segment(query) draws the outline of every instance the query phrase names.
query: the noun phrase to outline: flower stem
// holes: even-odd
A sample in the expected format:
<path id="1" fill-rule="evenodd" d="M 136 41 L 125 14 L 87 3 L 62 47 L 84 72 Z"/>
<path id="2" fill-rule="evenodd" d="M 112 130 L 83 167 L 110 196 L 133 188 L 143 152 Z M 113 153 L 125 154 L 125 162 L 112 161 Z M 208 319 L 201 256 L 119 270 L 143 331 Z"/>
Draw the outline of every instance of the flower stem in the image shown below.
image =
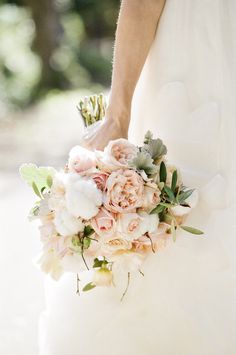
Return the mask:
<path id="1" fill-rule="evenodd" d="M 129 271 L 128 274 L 128 278 L 126 288 L 122 296 L 120 301 L 122 302 L 128 290 L 130 282 L 130 277 L 131 275 Z"/>

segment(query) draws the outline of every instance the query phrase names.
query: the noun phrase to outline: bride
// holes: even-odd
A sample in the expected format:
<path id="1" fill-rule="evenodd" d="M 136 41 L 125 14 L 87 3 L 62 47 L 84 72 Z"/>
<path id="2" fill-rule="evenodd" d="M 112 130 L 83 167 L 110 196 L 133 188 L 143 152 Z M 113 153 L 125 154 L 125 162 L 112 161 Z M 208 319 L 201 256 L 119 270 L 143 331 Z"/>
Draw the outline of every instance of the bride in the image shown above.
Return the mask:
<path id="1" fill-rule="evenodd" d="M 98 288 L 79 297 L 73 290 L 75 280 L 73 275 L 68 273 L 58 283 L 46 280 L 46 296 L 47 306 L 40 319 L 40 355 L 232 355 L 236 354 L 236 190 L 235 186 L 236 166 L 236 103 L 235 99 L 236 79 L 236 2 L 231 0 L 122 0 L 116 36 L 112 85 L 106 119 L 102 127 L 84 143 L 92 149 L 102 149 L 109 140 L 128 136 L 133 143 L 140 143 L 146 131 L 150 130 L 164 141 L 168 148 L 168 160 L 181 167 L 184 183 L 198 187 L 200 197 L 198 206 L 189 218 L 189 223 L 205 231 L 204 237 L 193 236 L 180 231 L 176 242 L 149 258 L 144 265 L 144 277 L 136 275 L 124 300 L 120 303 L 120 296 L 126 282 L 120 279 L 116 288 Z"/>

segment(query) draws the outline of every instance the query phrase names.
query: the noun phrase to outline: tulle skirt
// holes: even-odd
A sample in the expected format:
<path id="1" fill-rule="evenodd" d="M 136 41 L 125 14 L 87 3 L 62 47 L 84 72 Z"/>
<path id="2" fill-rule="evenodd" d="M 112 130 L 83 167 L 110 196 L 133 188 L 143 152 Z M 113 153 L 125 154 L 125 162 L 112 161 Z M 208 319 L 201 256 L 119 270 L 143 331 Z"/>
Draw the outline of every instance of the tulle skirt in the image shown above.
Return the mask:
<path id="1" fill-rule="evenodd" d="M 121 303 L 120 299 L 127 283 L 127 274 L 121 274 L 112 288 L 98 288 L 78 296 L 76 292 L 76 275 L 67 273 L 58 283 L 46 278 L 45 290 L 47 306 L 40 319 L 40 355 L 193 355 L 234 355 L 236 351 L 236 221 L 235 156 L 236 108 L 234 100 L 236 85 L 236 25 L 234 18 L 236 3 L 232 0 L 167 0 L 155 39 L 134 95 L 129 139 L 135 143 L 140 143 L 146 130 L 150 130 L 167 144 L 170 162 L 180 167 L 186 185 L 198 188 L 200 197 L 199 205 L 189 217 L 187 224 L 204 230 L 204 236 L 193 236 L 183 231 L 179 232 L 175 243 L 170 240 L 165 248 L 150 256 L 143 265 L 144 277 L 139 273 L 132 275 L 128 292 Z M 89 277 L 86 271 L 81 277 L 84 284 Z"/>

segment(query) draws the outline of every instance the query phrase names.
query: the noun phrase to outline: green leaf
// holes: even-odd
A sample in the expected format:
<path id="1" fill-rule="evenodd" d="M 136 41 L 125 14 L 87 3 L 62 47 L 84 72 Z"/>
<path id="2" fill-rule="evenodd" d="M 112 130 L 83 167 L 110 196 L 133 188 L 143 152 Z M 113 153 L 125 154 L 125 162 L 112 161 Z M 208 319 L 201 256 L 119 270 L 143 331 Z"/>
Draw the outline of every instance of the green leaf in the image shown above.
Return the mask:
<path id="1" fill-rule="evenodd" d="M 151 214 L 157 214 L 162 212 L 165 208 L 163 205 L 160 204 L 154 208 L 150 213 Z"/>
<path id="2" fill-rule="evenodd" d="M 32 187 L 36 195 L 41 199 L 42 199 L 42 197 L 40 193 L 36 184 L 34 183 L 36 182 L 32 182 Z"/>
<path id="3" fill-rule="evenodd" d="M 175 200 L 175 196 L 172 190 L 173 189 L 171 189 L 167 186 L 165 184 L 164 189 L 164 190 L 168 196 L 170 200 L 170 201 L 174 201 Z"/>
<path id="4" fill-rule="evenodd" d="M 190 189 L 192 190 L 189 190 L 182 192 L 178 195 L 178 203 L 180 204 L 184 203 L 184 202 L 194 191 L 194 189 Z"/>
<path id="5" fill-rule="evenodd" d="M 85 292 L 91 290 L 97 286 L 95 285 L 91 282 L 89 283 L 88 284 L 84 286 L 83 291 Z"/>
<path id="6" fill-rule="evenodd" d="M 88 226 L 85 226 L 84 231 L 84 236 L 87 237 L 91 236 L 94 232 L 94 230 L 90 225 L 86 225 Z"/>
<path id="7" fill-rule="evenodd" d="M 139 171 L 145 170 L 143 171 L 145 171 L 147 175 L 151 175 L 157 173 L 158 169 L 156 165 L 153 164 L 153 160 L 148 152 L 144 151 L 141 151 L 137 153 L 136 157 L 132 160 L 130 161 L 129 165 Z"/>
<path id="8" fill-rule="evenodd" d="M 53 183 L 53 179 L 51 175 L 48 175 L 46 181 L 49 188 L 51 188 Z"/>
<path id="9" fill-rule="evenodd" d="M 84 249 L 88 249 L 89 248 L 91 243 L 91 239 L 88 237 L 84 237 L 83 240 L 83 247 Z"/>
<path id="10" fill-rule="evenodd" d="M 151 131 L 149 129 L 145 135 L 144 140 L 144 144 L 148 144 L 152 139 L 153 135 Z"/>
<path id="11" fill-rule="evenodd" d="M 38 167 L 34 164 L 24 164 L 20 167 L 19 171 L 22 178 L 24 180 L 32 187 L 33 181 L 37 187 L 40 192 L 43 187 L 47 187 L 48 185 L 47 181 L 49 176 L 53 179 L 54 175 L 55 175 L 56 171 L 54 168 L 50 167 Z"/>
<path id="12" fill-rule="evenodd" d="M 108 263 L 108 261 L 106 259 L 100 260 L 97 258 L 95 258 L 94 261 L 93 268 L 99 268 L 103 266 L 103 265 L 107 265 Z"/>
<path id="13" fill-rule="evenodd" d="M 143 149 L 145 149 L 151 156 L 154 161 L 156 161 L 160 159 L 163 155 L 167 154 L 167 149 L 162 140 L 158 138 L 159 139 L 149 139 L 149 141 L 148 143 L 144 145 Z"/>
<path id="14" fill-rule="evenodd" d="M 173 204 L 169 203 L 160 202 L 159 204 L 167 208 L 173 207 Z"/>
<path id="15" fill-rule="evenodd" d="M 172 175 L 172 179 L 171 186 L 172 191 L 175 192 L 176 187 L 177 183 L 177 176 L 178 178 L 177 174 L 177 170 L 175 170 Z"/>
<path id="16" fill-rule="evenodd" d="M 204 232 L 198 229 L 192 227 L 180 225 L 182 226 L 179 227 L 186 231 L 192 234 L 199 235 L 205 234 L 204 233 Z"/>
<path id="17" fill-rule="evenodd" d="M 160 182 L 164 182 L 164 183 L 166 182 L 167 174 L 166 166 L 164 162 L 162 161 L 160 165 L 160 174 L 159 172 L 160 176 Z"/>

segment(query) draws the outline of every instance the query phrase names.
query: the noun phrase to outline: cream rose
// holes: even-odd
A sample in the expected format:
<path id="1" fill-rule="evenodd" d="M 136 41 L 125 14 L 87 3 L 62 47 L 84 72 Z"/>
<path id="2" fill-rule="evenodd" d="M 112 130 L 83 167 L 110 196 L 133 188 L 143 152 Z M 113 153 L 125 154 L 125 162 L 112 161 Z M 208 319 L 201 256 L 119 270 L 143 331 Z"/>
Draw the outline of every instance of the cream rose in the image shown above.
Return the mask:
<path id="1" fill-rule="evenodd" d="M 76 146 L 71 149 L 71 150 L 69 154 L 68 166 L 69 170 L 70 171 L 78 173 L 81 173 L 90 169 L 96 166 L 96 161 L 95 154 L 91 151 L 80 146 Z"/>
<path id="2" fill-rule="evenodd" d="M 107 240 L 113 237 L 114 237 L 115 230 L 116 226 L 116 221 L 113 214 L 108 211 L 103 207 L 99 210 L 99 211 L 97 215 L 91 220 L 91 225 L 97 234 L 97 235 L 101 237 L 105 240 Z"/>
<path id="3" fill-rule="evenodd" d="M 151 215 L 147 213 L 143 212 L 141 213 L 128 213 L 120 215 L 119 214 L 118 223 L 118 231 L 122 236 L 124 238 L 128 240 L 132 241 L 139 238 L 148 232 L 148 233 L 152 233 L 156 231 L 158 227 L 159 221 L 158 215 L 157 214 L 153 214 Z"/>
<path id="4" fill-rule="evenodd" d="M 121 213 L 130 212 L 137 208 L 142 206 L 143 195 L 144 187 L 142 178 L 133 170 L 125 169 L 127 170 L 120 170 L 112 172 L 107 181 L 104 202 L 105 207 L 112 212 Z"/>
<path id="5" fill-rule="evenodd" d="M 160 191 L 155 183 L 148 183 L 144 188 L 144 194 L 142 208 L 148 212 L 149 212 L 154 208 L 157 206 L 160 201 L 160 197 L 161 191 Z"/>
<path id="6" fill-rule="evenodd" d="M 97 187 L 96 183 L 92 179 L 88 179 L 84 178 L 77 174 L 71 173 L 68 177 L 67 181 L 66 190 L 65 196 L 66 206 L 69 212 L 75 217 L 80 217 L 87 220 L 92 218 L 97 214 L 102 203 L 102 193 Z"/>
<path id="7" fill-rule="evenodd" d="M 100 154 L 100 159 L 98 159 L 98 166 L 100 161 L 100 163 L 102 168 L 106 170 L 111 171 L 122 168 L 128 168 L 129 161 L 131 161 L 136 155 L 138 150 L 136 146 L 132 144 L 127 140 L 122 138 L 115 140 L 109 142 L 107 146 L 105 148 L 103 154 Z"/>

